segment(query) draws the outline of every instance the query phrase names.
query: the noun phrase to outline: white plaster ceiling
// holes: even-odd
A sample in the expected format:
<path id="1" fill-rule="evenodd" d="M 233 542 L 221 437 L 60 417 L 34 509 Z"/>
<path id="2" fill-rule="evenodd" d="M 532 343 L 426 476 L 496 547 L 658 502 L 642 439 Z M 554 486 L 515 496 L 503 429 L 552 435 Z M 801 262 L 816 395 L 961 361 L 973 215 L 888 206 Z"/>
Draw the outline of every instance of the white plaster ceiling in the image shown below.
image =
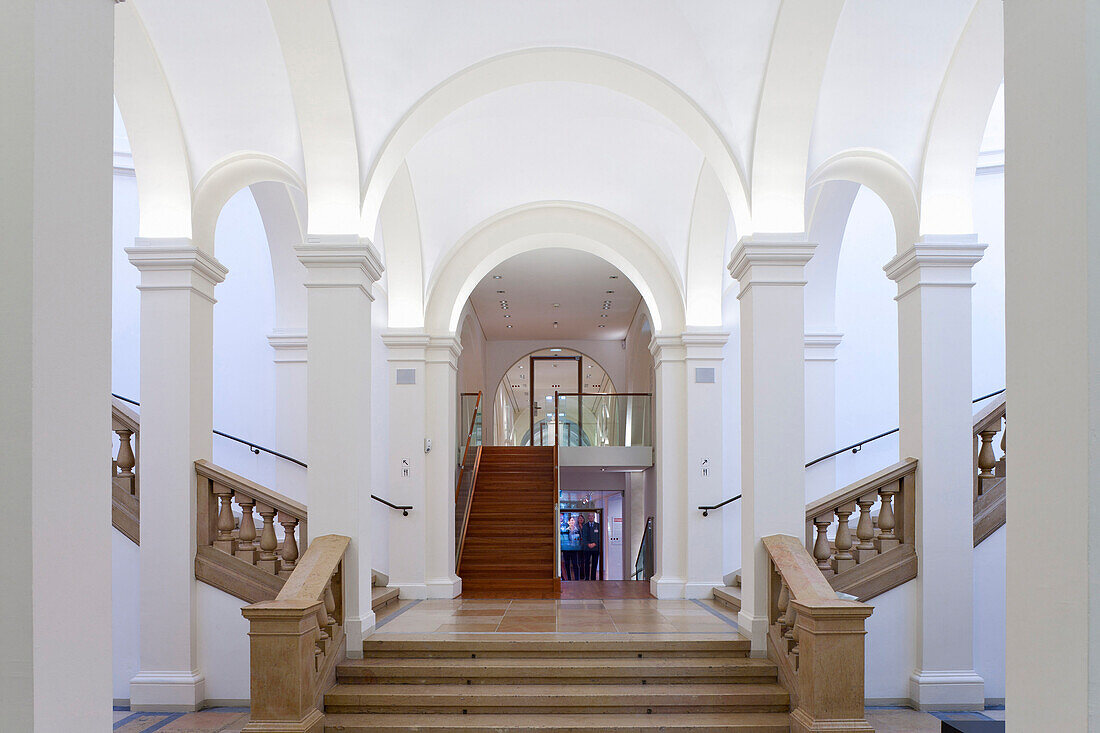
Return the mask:
<path id="1" fill-rule="evenodd" d="M 580 251 L 561 249 L 542 249 L 514 256 L 497 267 L 474 289 L 470 299 L 487 340 L 516 339 L 545 340 L 564 339 L 623 339 L 641 300 L 639 292 L 626 276 L 600 258 Z M 508 309 L 501 308 L 500 300 L 507 301 Z M 604 302 L 610 300 L 610 307 L 604 310 Z"/>
<path id="2" fill-rule="evenodd" d="M 139 0 L 138 7 L 171 89 L 190 156 L 193 183 L 197 183 L 211 165 L 226 156 L 241 151 L 256 151 L 275 156 L 304 177 L 304 168 L 297 120 L 283 58 L 266 0 Z"/>
<path id="3" fill-rule="evenodd" d="M 447 118 L 414 148 L 408 159 L 420 220 L 426 278 L 457 241 L 476 224 L 502 210 L 536 201 L 565 200 L 600 206 L 630 221 L 658 243 L 683 272 L 693 194 L 703 155 L 680 130 L 645 105 L 619 94 L 591 85 L 558 82 L 521 85 L 497 92 L 469 104 Z"/>
<path id="4" fill-rule="evenodd" d="M 877 148 L 891 154 L 918 181 L 929 122 L 947 66 L 974 3 L 955 0 L 846 0 L 834 35 L 821 88 L 808 167 L 810 172 L 832 155 L 850 148 Z"/>

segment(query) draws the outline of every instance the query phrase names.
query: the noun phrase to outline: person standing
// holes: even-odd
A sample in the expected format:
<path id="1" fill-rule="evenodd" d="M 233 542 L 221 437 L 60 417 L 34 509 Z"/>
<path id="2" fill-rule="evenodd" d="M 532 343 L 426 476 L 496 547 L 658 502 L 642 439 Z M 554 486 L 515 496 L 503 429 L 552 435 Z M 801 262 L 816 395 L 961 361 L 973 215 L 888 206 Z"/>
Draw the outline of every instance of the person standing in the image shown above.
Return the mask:
<path id="1" fill-rule="evenodd" d="M 581 562 L 582 566 L 581 571 L 583 578 L 587 580 L 597 580 L 600 545 L 600 526 L 594 519 L 596 515 L 589 515 L 581 530 Z"/>

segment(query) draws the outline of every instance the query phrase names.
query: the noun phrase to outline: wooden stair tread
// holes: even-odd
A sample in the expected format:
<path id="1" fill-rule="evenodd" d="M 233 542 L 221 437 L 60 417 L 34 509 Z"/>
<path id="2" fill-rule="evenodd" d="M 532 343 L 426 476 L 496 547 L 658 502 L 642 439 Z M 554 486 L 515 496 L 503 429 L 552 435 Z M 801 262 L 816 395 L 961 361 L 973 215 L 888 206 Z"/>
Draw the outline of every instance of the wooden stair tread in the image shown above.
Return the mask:
<path id="1" fill-rule="evenodd" d="M 364 731 L 445 730 L 459 730 L 481 732 L 512 730 L 539 730 L 563 733 L 591 733 L 596 730 L 623 733 L 630 731 L 706 730 L 763 733 L 787 733 L 789 729 L 788 715 L 784 713 L 751 713 L 633 714 L 574 714 L 561 712 L 547 715 L 483 714 L 474 716 L 458 714 L 414 715 L 404 714 L 330 714 L 325 716 L 325 733 L 338 733 Z"/>

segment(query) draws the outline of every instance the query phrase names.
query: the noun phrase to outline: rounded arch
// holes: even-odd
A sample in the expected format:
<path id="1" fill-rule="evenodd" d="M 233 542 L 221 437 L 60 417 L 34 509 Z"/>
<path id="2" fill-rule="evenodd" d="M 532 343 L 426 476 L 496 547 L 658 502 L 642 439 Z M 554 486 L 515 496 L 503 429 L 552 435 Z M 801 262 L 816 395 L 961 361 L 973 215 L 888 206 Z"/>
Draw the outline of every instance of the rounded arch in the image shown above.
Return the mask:
<path id="1" fill-rule="evenodd" d="M 114 8 L 115 28 L 114 94 L 129 138 L 134 163 L 139 203 L 139 234 L 145 238 L 190 238 L 192 234 L 192 194 L 189 156 L 175 104 L 157 55 L 134 3 L 119 3 Z"/>
<path id="2" fill-rule="evenodd" d="M 700 149 L 722 183 L 740 232 L 751 234 L 750 208 L 743 169 L 715 124 L 687 94 L 663 77 L 648 69 L 621 58 L 592 50 L 550 47 L 515 51 L 488 59 L 466 68 L 437 85 L 414 104 L 390 134 L 375 159 L 367 176 L 363 193 L 360 235 L 368 237 L 374 233 L 382 202 L 391 181 L 416 143 L 447 116 L 470 101 L 508 87 L 534 82 L 563 81 L 601 86 L 633 98 L 653 108 L 681 129 Z"/>
<path id="3" fill-rule="evenodd" d="M 603 209 L 573 202 L 543 202 L 510 209 L 486 220 L 467 233 L 433 274 L 426 305 L 426 327 L 432 333 L 455 333 L 465 303 L 476 286 L 494 267 L 509 258 L 527 251 L 549 248 L 573 249 L 588 252 L 604 259 L 624 273 L 637 288 L 650 312 L 656 332 L 681 333 L 685 324 L 684 305 L 674 268 L 664 260 L 657 245 L 629 223 Z"/>
<path id="4" fill-rule="evenodd" d="M 961 35 L 944 78 L 930 125 L 921 175 L 919 234 L 924 235 L 967 234 L 973 231 L 973 197 L 975 164 L 991 109 L 1003 79 L 1003 3 L 999 0 L 978 0 Z"/>
<path id="5" fill-rule="evenodd" d="M 305 185 L 289 165 L 270 155 L 251 152 L 234 153 L 220 160 L 209 169 L 195 187 L 191 229 L 194 246 L 209 253 L 214 254 L 214 234 L 219 215 L 226 202 L 241 189 L 262 182 L 271 181 L 285 184 L 304 192 Z"/>
<path id="6" fill-rule="evenodd" d="M 849 181 L 866 186 L 873 191 L 885 202 L 893 217 L 898 251 L 916 242 L 919 237 L 919 208 L 916 185 L 900 163 L 886 153 L 871 149 L 853 149 L 838 153 L 822 163 L 809 179 L 808 189 L 832 181 Z"/>

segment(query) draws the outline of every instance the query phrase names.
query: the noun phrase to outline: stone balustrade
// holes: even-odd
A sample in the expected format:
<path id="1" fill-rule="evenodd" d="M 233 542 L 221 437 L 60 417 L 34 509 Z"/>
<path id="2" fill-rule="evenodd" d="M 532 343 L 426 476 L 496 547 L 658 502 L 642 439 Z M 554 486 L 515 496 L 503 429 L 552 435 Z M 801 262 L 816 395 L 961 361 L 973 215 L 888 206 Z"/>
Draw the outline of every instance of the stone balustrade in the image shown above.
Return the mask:
<path id="1" fill-rule="evenodd" d="M 243 607 L 242 613 L 250 624 L 250 678 L 251 700 L 250 720 L 243 731 L 257 733 L 304 732 L 319 733 L 323 728 L 322 695 L 335 681 L 336 666 L 345 656 L 343 560 L 351 539 L 338 535 L 325 535 L 315 539 L 297 562 L 276 599 Z"/>
<path id="2" fill-rule="evenodd" d="M 256 573 L 239 572 L 236 580 L 227 574 L 234 572 L 234 564 L 217 563 L 211 552 L 217 552 L 238 559 L 274 578 L 288 579 L 297 566 L 302 549 L 308 548 L 307 511 L 304 505 L 206 461 L 195 461 L 198 497 L 196 573 L 200 578 L 245 600 L 259 598 L 245 586 L 256 581 Z M 282 528 L 281 539 L 275 525 Z M 215 564 L 219 565 L 218 571 L 211 568 Z M 239 512 L 239 519 L 234 509 L 235 504 Z"/>
<path id="3" fill-rule="evenodd" d="M 112 399 L 112 431 L 117 445 L 114 449 L 111 471 L 112 483 L 112 524 L 135 543 L 139 543 L 139 508 L 140 486 L 138 459 L 140 452 L 140 420 L 138 414 L 122 401 L 117 398 Z"/>
<path id="4" fill-rule="evenodd" d="M 974 461 L 975 469 L 974 490 L 975 500 L 984 494 L 987 487 L 993 482 L 1005 478 L 1006 452 L 1006 395 L 1002 393 L 974 417 Z M 995 441 L 999 443 L 1000 458 L 994 449 Z"/>
<path id="5" fill-rule="evenodd" d="M 872 733 L 873 729 L 864 718 L 864 648 L 865 622 L 874 609 L 862 603 L 840 599 L 798 538 L 786 535 L 771 535 L 762 540 L 769 559 L 768 605 L 769 611 L 768 657 L 778 665 L 780 680 L 792 697 L 791 732 L 825 731 Z"/>
<path id="6" fill-rule="evenodd" d="M 840 591 L 859 585 L 860 598 L 868 598 L 914 577 L 916 570 L 914 512 L 915 493 L 913 481 L 918 465 L 917 459 L 908 458 L 810 504 L 806 511 L 806 547 L 820 572 Z M 853 515 L 857 518 L 854 533 L 851 524 Z"/>

